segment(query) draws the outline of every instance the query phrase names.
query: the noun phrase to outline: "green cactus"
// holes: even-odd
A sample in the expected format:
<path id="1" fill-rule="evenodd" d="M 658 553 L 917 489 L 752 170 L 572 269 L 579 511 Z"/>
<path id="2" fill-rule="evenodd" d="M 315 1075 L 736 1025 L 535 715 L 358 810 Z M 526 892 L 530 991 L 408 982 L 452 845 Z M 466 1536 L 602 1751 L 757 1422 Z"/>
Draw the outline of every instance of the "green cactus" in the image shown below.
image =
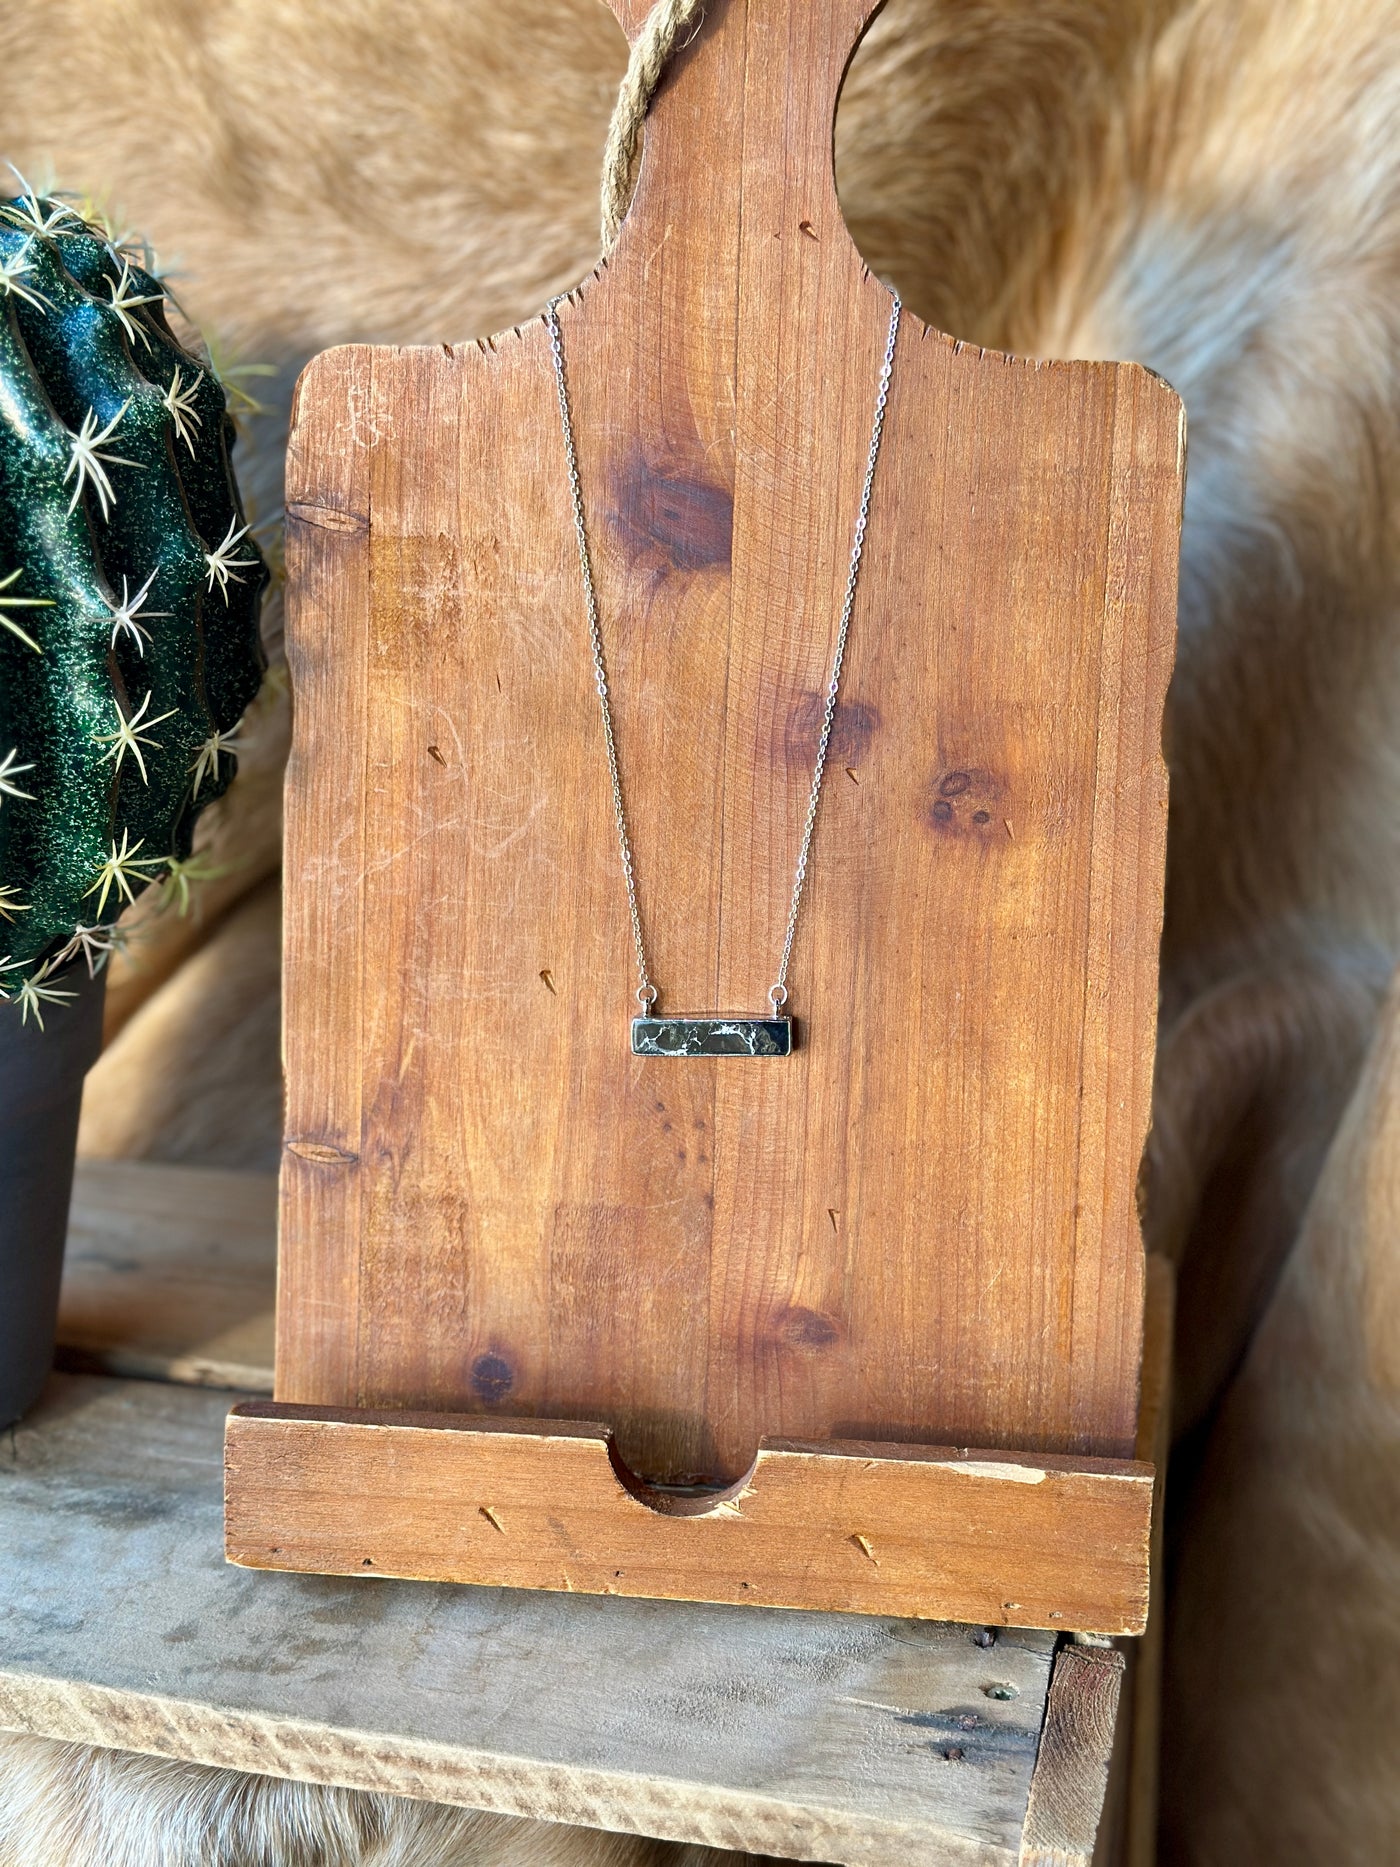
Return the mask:
<path id="1" fill-rule="evenodd" d="M 84 952 L 90 963 L 110 945 L 110 926 L 139 891 L 188 857 L 197 812 L 226 789 L 236 765 L 229 743 L 263 676 L 258 616 L 268 570 L 247 529 L 229 457 L 234 435 L 224 393 L 210 365 L 180 347 L 166 320 L 160 283 L 66 203 L 29 192 L 0 204 L 0 993 L 41 1018 L 58 970 Z"/>

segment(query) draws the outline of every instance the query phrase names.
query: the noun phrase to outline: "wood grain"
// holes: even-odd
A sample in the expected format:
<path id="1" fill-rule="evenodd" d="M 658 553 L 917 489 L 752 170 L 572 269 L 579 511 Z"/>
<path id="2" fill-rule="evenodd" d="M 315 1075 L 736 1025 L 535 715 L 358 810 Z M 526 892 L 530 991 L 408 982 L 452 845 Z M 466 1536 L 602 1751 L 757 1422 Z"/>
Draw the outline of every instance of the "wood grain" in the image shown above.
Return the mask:
<path id="1" fill-rule="evenodd" d="M 814 1446 L 768 1441 L 742 1484 L 716 1497 L 634 1492 L 616 1471 L 606 1429 L 499 1422 L 486 1425 L 432 1415 L 365 1414 L 251 1402 L 230 1414 L 226 1449 L 228 1555 L 243 1565 L 326 1573 L 387 1575 L 614 1594 L 1134 1633 L 1145 1626 L 1152 1468 L 1131 1464 L 852 1444 Z"/>
<path id="2" fill-rule="evenodd" d="M 767 1437 L 1129 1456 L 1136 1427 L 1144 1271 L 1133 1194 L 1148 1112 L 1165 823 L 1160 717 L 1171 658 L 1182 469 L 1181 404 L 1140 367 L 1026 362 L 963 346 L 908 317 L 903 332 L 832 761 L 791 980 L 801 1046 L 789 1062 L 636 1060 L 628 1051 L 632 971 L 544 324 L 459 348 L 331 350 L 300 383 L 288 464 L 289 645 L 298 715 L 288 786 L 287 1065 L 277 1396 L 285 1402 L 607 1423 L 624 1463 L 647 1482 L 737 1482 Z M 644 916 L 664 1009 L 762 1011 L 781 940 L 890 305 L 844 233 L 830 172 L 833 103 L 871 0 L 717 0 L 656 101 L 638 195 L 611 260 L 561 310 Z"/>
<path id="3" fill-rule="evenodd" d="M 427 1585 L 248 1573 L 221 1560 L 219 1483 L 224 1396 L 150 1383 L 59 1376 L 0 1457 L 0 1727 L 254 1771 L 767 1854 L 886 1867 L 1015 1867 L 1046 1698 L 1054 1636 L 953 1627 L 929 1623 Z"/>
<path id="4" fill-rule="evenodd" d="M 1123 1655 L 1111 1650 L 1069 1645 L 1057 1657 L 1025 1823 L 1019 1867 L 1090 1867 L 1103 1803 L 1124 1665 Z"/>
<path id="5" fill-rule="evenodd" d="M 272 1391 L 276 1249 L 276 1191 L 271 1176 L 131 1161 L 81 1160 L 76 1169 L 58 1324 L 57 1361 L 64 1368 L 263 1392 Z"/>

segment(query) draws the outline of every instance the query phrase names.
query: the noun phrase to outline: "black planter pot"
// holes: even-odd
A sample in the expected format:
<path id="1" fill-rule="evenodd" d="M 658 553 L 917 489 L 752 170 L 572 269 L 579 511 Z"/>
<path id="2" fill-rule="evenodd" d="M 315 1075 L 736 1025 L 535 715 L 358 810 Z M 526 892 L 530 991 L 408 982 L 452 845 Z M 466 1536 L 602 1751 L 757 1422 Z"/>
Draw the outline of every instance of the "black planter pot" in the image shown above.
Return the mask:
<path id="1" fill-rule="evenodd" d="M 37 1397 L 51 1366 L 83 1081 L 100 1050 L 105 974 L 91 981 L 81 963 L 61 977 L 62 988 L 77 992 L 74 1001 L 44 1006 L 44 1030 L 23 1022 L 14 1005 L 0 1005 L 0 1429 L 18 1419 Z"/>

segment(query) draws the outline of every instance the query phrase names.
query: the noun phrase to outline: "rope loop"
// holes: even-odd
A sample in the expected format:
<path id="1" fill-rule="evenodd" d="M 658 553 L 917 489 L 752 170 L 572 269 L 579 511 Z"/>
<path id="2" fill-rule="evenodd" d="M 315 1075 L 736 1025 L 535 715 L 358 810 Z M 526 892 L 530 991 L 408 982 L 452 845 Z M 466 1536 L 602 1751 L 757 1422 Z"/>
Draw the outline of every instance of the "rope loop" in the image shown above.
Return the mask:
<path id="1" fill-rule="evenodd" d="M 604 154 L 602 182 L 602 246 L 605 254 L 611 251 L 634 193 L 646 116 L 663 73 L 684 30 L 693 23 L 697 32 L 703 19 L 704 0 L 657 0 L 632 48 L 628 66 L 614 110 Z"/>

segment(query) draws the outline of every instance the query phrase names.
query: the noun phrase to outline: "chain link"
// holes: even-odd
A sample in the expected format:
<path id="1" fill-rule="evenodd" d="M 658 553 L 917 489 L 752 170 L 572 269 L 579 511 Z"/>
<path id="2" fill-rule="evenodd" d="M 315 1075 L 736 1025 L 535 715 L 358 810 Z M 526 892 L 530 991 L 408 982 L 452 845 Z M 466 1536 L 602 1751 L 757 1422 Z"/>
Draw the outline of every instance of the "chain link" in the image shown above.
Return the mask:
<path id="1" fill-rule="evenodd" d="M 611 708 L 597 597 L 587 532 L 580 472 L 574 433 L 556 298 L 549 302 L 546 313 L 554 365 L 576 537 L 589 631 L 596 687 L 601 712 L 620 855 L 625 880 L 639 980 L 636 996 L 645 1013 L 653 1006 L 659 994 L 649 978 L 642 923 L 637 896 L 633 854 L 625 813 L 623 791 Z"/>
<path id="2" fill-rule="evenodd" d="M 551 347 L 596 688 L 601 714 L 619 849 L 626 888 L 639 980 L 636 996 L 645 1013 L 655 1005 L 659 992 L 650 980 L 612 711 L 600 620 L 558 310 L 561 297 L 548 302 L 545 316 Z M 788 1001 L 787 980 L 805 886 L 859 579 L 902 315 L 902 303 L 896 294 L 893 299 L 888 336 L 879 382 L 871 439 L 809 797 L 776 981 L 767 994 L 776 1016 Z"/>
<path id="3" fill-rule="evenodd" d="M 808 803 L 777 977 L 768 996 L 776 1014 L 785 1004 L 788 997 L 786 983 L 806 879 L 838 699 L 847 643 L 853 614 L 892 377 L 902 310 L 900 298 L 895 294 L 877 396 L 869 452 L 851 554 L 850 563 Z"/>

